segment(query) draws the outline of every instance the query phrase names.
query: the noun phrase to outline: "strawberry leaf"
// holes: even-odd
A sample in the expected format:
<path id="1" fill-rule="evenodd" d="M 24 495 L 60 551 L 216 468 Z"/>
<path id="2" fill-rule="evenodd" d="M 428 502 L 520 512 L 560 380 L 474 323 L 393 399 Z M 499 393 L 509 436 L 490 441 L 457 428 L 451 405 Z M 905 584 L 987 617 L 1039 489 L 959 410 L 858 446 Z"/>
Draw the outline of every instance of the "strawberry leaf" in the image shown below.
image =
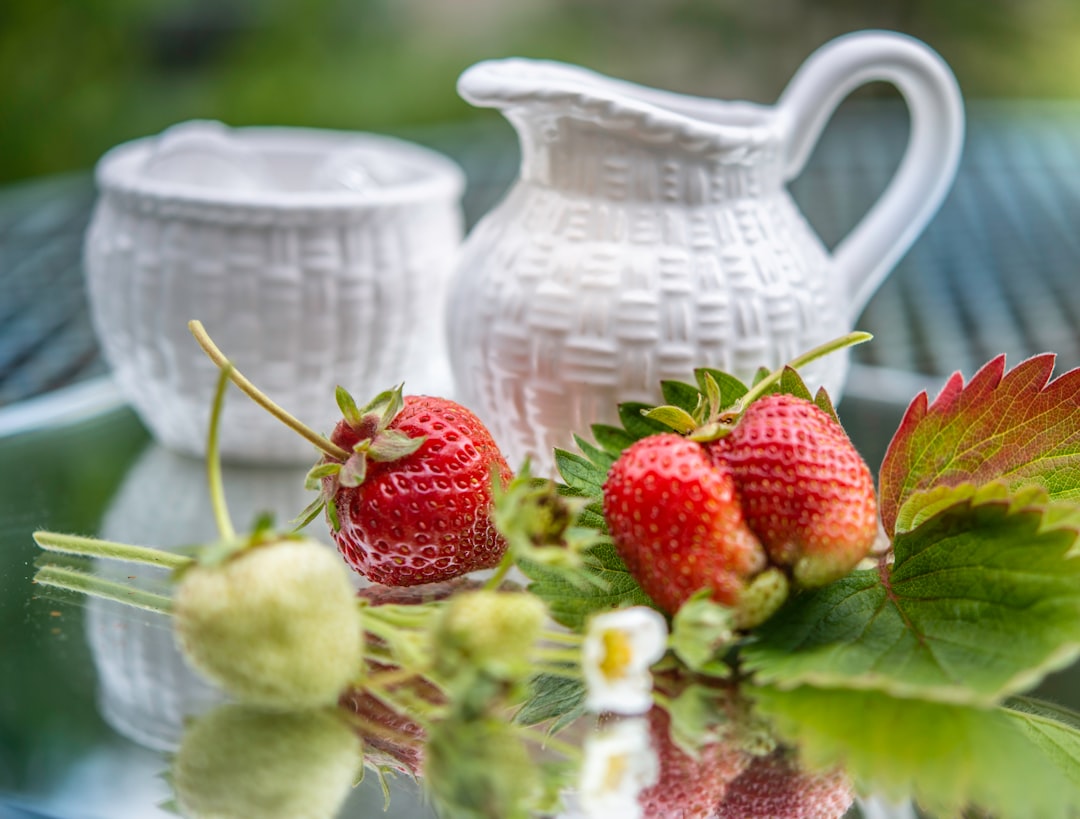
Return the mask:
<path id="1" fill-rule="evenodd" d="M 616 457 L 627 447 L 631 445 L 636 439 L 624 430 L 613 426 L 598 424 L 592 427 L 593 436 L 597 444 L 606 452 Z"/>
<path id="2" fill-rule="evenodd" d="M 1078 535 L 1076 528 L 1047 527 L 1043 508 L 1021 506 L 990 493 L 989 497 L 964 497 L 895 539 L 893 566 L 856 572 L 830 586 L 798 596 L 755 632 L 756 641 L 744 648 L 744 660 L 760 681 L 786 688 L 804 684 L 853 689 L 876 689 L 899 696 L 988 705 L 1007 695 L 1027 690 L 1046 674 L 1080 657 L 1080 555 L 1072 554 Z"/>
<path id="3" fill-rule="evenodd" d="M 611 543 L 601 543 L 588 550 L 584 567 L 580 571 L 592 576 L 595 582 L 586 586 L 569 582 L 564 573 L 536 563 L 522 561 L 518 566 L 530 580 L 528 590 L 546 602 L 552 617 L 556 622 L 575 630 L 582 630 L 589 616 L 595 612 L 611 610 L 625 606 L 642 605 L 653 606 L 652 602 L 629 573 Z"/>
<path id="4" fill-rule="evenodd" d="M 882 519 L 888 533 L 893 534 L 902 506 L 919 493 L 942 486 L 977 485 L 1000 481 L 1012 490 L 1034 485 L 1043 488 L 1052 499 L 1080 498 L 1080 368 L 1049 382 L 1055 357 L 1048 353 L 1028 359 L 1006 373 L 1004 356 L 997 357 L 982 368 L 965 386 L 959 373 L 953 375 L 932 404 L 923 392 L 911 403 L 887 451 L 880 473 L 880 502 Z"/>
<path id="5" fill-rule="evenodd" d="M 589 497 L 599 497 L 602 493 L 602 487 L 608 471 L 581 455 L 556 448 L 554 454 L 557 469 L 568 487 L 580 494 Z"/>
<path id="6" fill-rule="evenodd" d="M 861 791 L 878 793 L 897 802 L 913 796 L 921 807 L 938 816 L 959 816 L 968 805 L 990 810 L 997 819 L 1028 819 L 1070 816 L 1080 805 L 1080 790 L 1075 783 L 1078 735 L 1073 725 L 1062 722 L 1035 727 L 1023 724 L 1030 718 L 1015 709 L 984 708 L 893 697 L 882 692 L 802 687 L 787 691 L 767 685 L 752 692 L 760 713 L 768 717 L 784 739 L 798 745 L 803 763 L 815 769 L 843 765 Z M 1046 730 L 1043 738 L 1033 735 L 1039 729 Z"/>
<path id="7" fill-rule="evenodd" d="M 1031 741 L 1042 749 L 1048 761 L 1062 771 L 1072 784 L 1073 788 L 1080 788 L 1080 714 L 1053 704 L 1024 697 L 1010 698 L 1004 705 L 1003 712 L 1018 725 Z"/>
<path id="8" fill-rule="evenodd" d="M 543 722 L 554 721 L 550 733 L 555 733 L 586 712 L 584 706 L 586 691 L 584 679 L 565 677 L 547 673 L 542 673 L 535 676 L 530 682 L 530 695 L 528 699 L 514 715 L 514 721 L 523 725 L 535 725 Z"/>
<path id="9" fill-rule="evenodd" d="M 578 448 L 593 465 L 598 470 L 605 476 L 617 458 L 617 455 L 611 453 L 607 450 L 596 446 L 579 436 L 574 435 L 574 440 Z"/>

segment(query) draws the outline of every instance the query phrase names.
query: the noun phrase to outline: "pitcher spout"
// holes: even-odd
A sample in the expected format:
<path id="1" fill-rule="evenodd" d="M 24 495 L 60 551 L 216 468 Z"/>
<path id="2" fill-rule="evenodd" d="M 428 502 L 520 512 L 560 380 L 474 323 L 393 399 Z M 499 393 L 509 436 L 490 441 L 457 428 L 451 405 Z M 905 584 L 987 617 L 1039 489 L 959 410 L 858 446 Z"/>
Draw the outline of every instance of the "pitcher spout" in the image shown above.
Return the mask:
<path id="1" fill-rule="evenodd" d="M 771 108 L 752 103 L 721 101 L 653 89 L 562 63 L 518 58 L 478 62 L 459 77 L 458 92 L 473 105 L 498 108 L 517 130 L 522 152 L 521 180 L 578 193 L 599 193 L 612 199 L 663 201 L 675 198 L 688 203 L 714 203 L 731 198 L 732 192 L 746 190 L 754 195 L 780 186 L 780 127 Z"/>
<path id="2" fill-rule="evenodd" d="M 596 119 L 648 131 L 674 130 L 681 132 L 688 141 L 699 140 L 706 144 L 715 141 L 746 140 L 747 129 L 775 128 L 775 114 L 770 106 L 742 101 L 726 101 L 656 89 L 603 75 L 585 68 L 555 61 L 509 58 L 476 63 L 461 74 L 457 85 L 458 93 L 473 105 L 504 110 L 525 108 L 548 109 L 555 107 Z"/>

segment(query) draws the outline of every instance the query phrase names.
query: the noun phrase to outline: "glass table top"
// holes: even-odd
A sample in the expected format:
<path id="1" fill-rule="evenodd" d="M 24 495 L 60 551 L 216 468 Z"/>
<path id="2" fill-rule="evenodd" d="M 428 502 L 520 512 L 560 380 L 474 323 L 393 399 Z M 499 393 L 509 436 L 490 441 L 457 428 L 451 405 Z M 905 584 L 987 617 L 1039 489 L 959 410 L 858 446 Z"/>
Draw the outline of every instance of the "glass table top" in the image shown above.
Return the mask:
<path id="1" fill-rule="evenodd" d="M 162 806 L 171 796 L 163 776 L 187 714 L 197 713 L 220 701 L 219 695 L 182 664 L 165 617 L 106 601 L 85 599 L 32 586 L 38 550 L 31 535 L 38 527 L 166 548 L 208 540 L 214 534 L 203 461 L 170 452 L 152 441 L 132 412 L 121 407 L 80 420 L 0 440 L 0 670 L 0 818 L 40 816 L 67 819 L 149 819 L 175 815 Z M 224 467 L 224 487 L 234 517 L 239 523 L 267 510 L 283 521 L 292 518 L 310 499 L 303 485 L 303 468 Z M 433 816 L 414 781 L 395 779 L 389 813 L 383 814 L 383 793 L 375 776 L 368 776 L 350 796 L 341 817 L 389 816 L 416 819 Z M 900 408 L 847 398 L 839 407 L 842 418 L 853 417 L 852 438 L 863 449 L 879 447 L 881 437 L 899 421 Z M 1080 708 L 1079 669 L 1069 669 L 1049 677 L 1035 694 Z M 316 524 L 309 531 L 321 540 L 325 535 Z"/>

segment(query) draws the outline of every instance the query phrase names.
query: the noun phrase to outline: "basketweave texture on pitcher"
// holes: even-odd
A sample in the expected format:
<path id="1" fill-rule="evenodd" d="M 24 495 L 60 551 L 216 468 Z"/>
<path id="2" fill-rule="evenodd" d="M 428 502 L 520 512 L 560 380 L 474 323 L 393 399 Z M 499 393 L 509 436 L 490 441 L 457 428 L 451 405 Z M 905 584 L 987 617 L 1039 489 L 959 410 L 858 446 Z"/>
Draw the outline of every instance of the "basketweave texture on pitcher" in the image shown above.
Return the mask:
<path id="1" fill-rule="evenodd" d="M 519 188 L 513 195 L 521 218 L 516 227 L 482 222 L 470 239 L 470 251 L 487 256 L 488 264 L 504 273 L 499 278 L 475 278 L 454 295 L 475 305 L 469 322 L 457 321 L 451 308 L 452 350 L 472 350 L 456 372 L 460 392 L 490 413 L 487 419 L 501 444 L 537 460 L 549 445 L 573 446 L 569 434 L 552 441 L 553 430 L 587 430 L 591 422 L 612 422 L 619 401 L 655 401 L 661 379 L 692 380 L 693 367 L 710 366 L 748 377 L 765 362 L 782 362 L 828 339 L 828 329 L 843 321 L 834 281 L 813 274 L 827 262 L 825 250 L 787 199 L 733 199 L 721 206 L 689 208 L 657 201 L 571 198 L 546 188 Z M 820 362 L 806 377 L 829 385 L 842 381 L 844 361 L 840 358 Z M 517 412 L 509 416 L 499 409 L 510 402 Z M 516 414 L 530 419 L 518 424 Z"/>

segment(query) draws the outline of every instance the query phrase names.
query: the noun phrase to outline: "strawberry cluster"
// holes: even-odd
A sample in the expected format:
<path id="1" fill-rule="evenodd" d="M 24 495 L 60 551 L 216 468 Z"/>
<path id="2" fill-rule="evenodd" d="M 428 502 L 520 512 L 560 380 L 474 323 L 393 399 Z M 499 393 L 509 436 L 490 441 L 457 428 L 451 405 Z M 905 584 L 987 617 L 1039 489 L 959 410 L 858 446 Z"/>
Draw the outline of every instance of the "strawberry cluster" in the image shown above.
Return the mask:
<path id="1" fill-rule="evenodd" d="M 752 401 L 730 426 L 712 429 L 702 436 L 659 433 L 644 437 L 625 449 L 609 470 L 603 489 L 604 518 L 617 549 L 631 574 L 659 607 L 672 615 L 696 592 L 707 588 L 715 601 L 736 609 L 741 625 L 760 623 L 786 598 L 788 587 L 816 588 L 846 575 L 869 551 L 877 538 L 877 508 L 872 474 L 837 420 L 814 402 L 791 394 L 773 393 Z"/>

